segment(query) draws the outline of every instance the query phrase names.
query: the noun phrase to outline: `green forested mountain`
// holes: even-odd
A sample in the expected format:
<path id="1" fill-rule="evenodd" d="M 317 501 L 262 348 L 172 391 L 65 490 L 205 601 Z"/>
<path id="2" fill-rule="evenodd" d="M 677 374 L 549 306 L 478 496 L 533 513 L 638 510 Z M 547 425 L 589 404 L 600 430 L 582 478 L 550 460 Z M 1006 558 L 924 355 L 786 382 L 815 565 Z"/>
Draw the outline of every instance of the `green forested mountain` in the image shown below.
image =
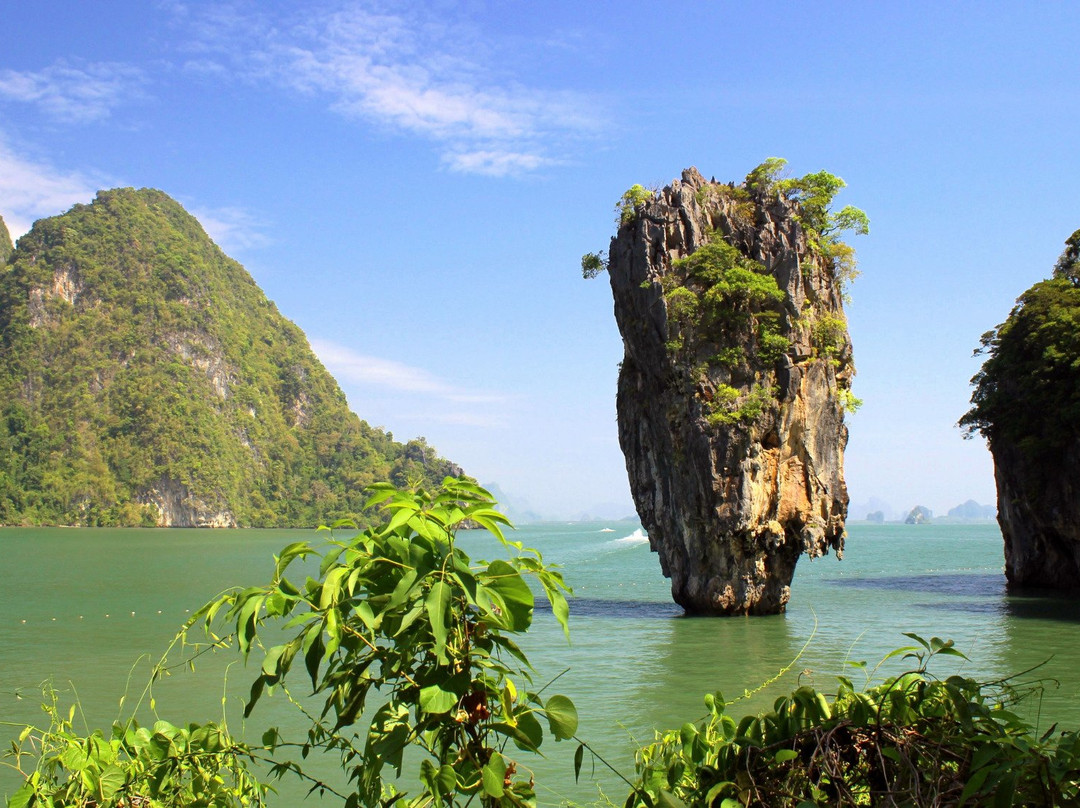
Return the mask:
<path id="1" fill-rule="evenodd" d="M 9 232 L 1 216 L 0 218 L 0 264 L 6 262 L 13 248 Z"/>
<path id="2" fill-rule="evenodd" d="M 302 331 L 280 314 L 241 265 L 226 256 L 181 206 L 159 190 L 120 189 L 100 192 L 93 203 L 36 223 L 12 251 L 6 229 L 0 232 L 0 475 L 0 524 L 305 526 L 358 512 L 365 485 L 381 480 L 438 479 L 461 470 L 436 456 L 421 438 L 404 446 L 352 414 L 338 385 L 313 354 Z"/>

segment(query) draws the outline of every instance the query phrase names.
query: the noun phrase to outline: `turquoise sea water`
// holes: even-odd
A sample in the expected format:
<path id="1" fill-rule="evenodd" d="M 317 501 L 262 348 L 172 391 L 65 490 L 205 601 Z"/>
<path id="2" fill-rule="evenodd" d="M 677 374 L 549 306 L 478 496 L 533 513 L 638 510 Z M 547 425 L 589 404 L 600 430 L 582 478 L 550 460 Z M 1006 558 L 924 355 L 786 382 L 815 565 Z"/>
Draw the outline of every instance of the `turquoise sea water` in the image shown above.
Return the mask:
<path id="1" fill-rule="evenodd" d="M 1080 599 L 1009 596 L 1005 591 L 1000 534 L 995 525 L 850 526 L 846 557 L 800 561 L 787 615 L 762 618 L 685 618 L 670 601 L 669 586 L 637 525 L 618 522 L 530 525 L 517 530 L 515 538 L 542 551 L 547 561 L 561 564 L 576 596 L 571 601 L 572 642 L 568 647 L 555 620 L 541 612 L 525 644 L 538 669 L 537 682 L 562 674 L 546 693 L 562 692 L 575 700 L 582 718 L 579 735 L 629 775 L 634 741 L 648 741 L 656 728 L 675 727 L 704 715 L 702 695 L 719 689 L 730 700 L 790 669 L 780 679 L 729 708 L 738 714 L 763 707 L 800 680 L 828 689 L 847 658 L 874 662 L 906 641 L 904 630 L 950 638 L 973 660 L 963 670 L 995 679 L 1046 662 L 1035 675 L 1058 680 L 1028 712 L 1042 726 L 1080 724 Z M 146 682 L 149 656 L 159 657 L 189 612 L 229 585 L 260 583 L 270 575 L 272 553 L 311 531 L 259 531 L 3 529 L 0 540 L 0 722 L 40 722 L 39 683 L 51 679 L 68 701 L 77 697 L 90 727 L 109 726 L 125 693 L 130 706 Z M 222 696 L 228 694 L 230 723 L 239 727 L 239 701 L 254 675 L 226 654 L 200 661 L 195 675 L 180 671 L 154 688 L 159 715 L 175 722 L 220 718 Z M 546 743 L 547 758 L 536 766 L 540 801 L 555 805 L 565 798 L 592 800 L 598 784 L 620 804 L 626 788 L 599 764 L 574 785 L 571 745 Z M 248 723 L 255 738 L 266 725 L 289 720 L 272 699 Z M 498 553 L 488 536 L 465 534 L 469 552 L 490 558 Z M 296 805 L 302 790 L 286 788 L 278 805 Z M 0 797 L 11 792 L 17 779 L 0 771 Z M 18 730 L 0 726 L 2 749 Z M 938 672 L 952 674 L 960 663 L 950 659 Z M 332 760 L 319 767 L 332 776 Z"/>

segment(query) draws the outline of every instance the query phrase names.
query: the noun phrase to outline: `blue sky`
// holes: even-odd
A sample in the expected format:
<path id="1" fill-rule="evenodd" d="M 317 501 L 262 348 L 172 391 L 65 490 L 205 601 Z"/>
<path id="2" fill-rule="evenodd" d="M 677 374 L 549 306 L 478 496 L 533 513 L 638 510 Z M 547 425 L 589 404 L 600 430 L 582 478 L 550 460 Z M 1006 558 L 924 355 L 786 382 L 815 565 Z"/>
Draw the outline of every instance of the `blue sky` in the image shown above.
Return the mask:
<path id="1" fill-rule="evenodd" d="M 846 475 L 855 507 L 877 496 L 899 511 L 921 502 L 939 513 L 968 498 L 993 503 L 992 463 L 981 440 L 964 441 L 954 422 L 966 410 L 978 336 L 1004 319 L 1018 294 L 1049 272 L 1067 236 L 1080 226 L 1080 126 L 1080 9 L 1071 4 L 527 2 L 183 2 L 41 0 L 4 5 L 5 46 L 0 53 L 0 212 L 15 235 L 109 186 L 159 187 L 179 200 L 305 332 L 360 416 L 403 439 L 421 435 L 484 482 L 494 482 L 548 517 L 633 512 L 615 425 L 615 381 L 621 349 L 606 281 L 580 279 L 580 255 L 605 248 L 614 228 L 613 203 L 631 184 L 664 185 L 690 164 L 721 180 L 738 179 L 768 156 L 783 156 L 795 175 L 826 168 L 849 182 L 837 202 L 862 207 L 871 217 L 871 236 L 856 239 L 861 271 L 849 310 L 863 408 L 851 418 Z"/>

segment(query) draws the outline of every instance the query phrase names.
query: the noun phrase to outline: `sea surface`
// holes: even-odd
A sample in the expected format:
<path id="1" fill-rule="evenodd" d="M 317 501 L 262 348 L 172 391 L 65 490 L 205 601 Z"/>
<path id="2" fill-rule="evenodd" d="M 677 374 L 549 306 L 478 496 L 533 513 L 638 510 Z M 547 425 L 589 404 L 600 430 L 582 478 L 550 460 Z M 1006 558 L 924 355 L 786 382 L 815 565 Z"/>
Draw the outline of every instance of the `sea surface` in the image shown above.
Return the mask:
<path id="1" fill-rule="evenodd" d="M 998 679 L 1039 666 L 1020 680 L 1045 679 L 1044 694 L 1027 700 L 1026 715 L 1041 727 L 1080 725 L 1080 599 L 1006 594 L 1000 534 L 995 524 L 935 525 L 850 525 L 844 558 L 801 559 L 785 616 L 715 619 L 684 617 L 670 599 L 669 586 L 638 525 L 628 522 L 526 525 L 512 537 L 541 551 L 547 562 L 560 564 L 573 589 L 570 644 L 552 617 L 540 610 L 525 645 L 535 665 L 537 687 L 558 676 L 544 694 L 562 693 L 575 700 L 581 720 L 579 734 L 613 766 L 632 778 L 634 746 L 651 740 L 656 729 L 675 728 L 705 715 L 703 694 L 721 690 L 736 717 L 764 707 L 801 682 L 830 690 L 837 674 L 860 676 L 845 660 L 876 663 L 893 648 L 911 643 L 902 632 L 953 639 L 971 662 L 946 657 L 933 671 Z M 24 723 L 41 723 L 40 685 L 50 680 L 64 704 L 78 703 L 77 724 L 107 729 L 117 715 L 128 715 L 143 693 L 150 671 L 191 611 L 229 586 L 259 584 L 271 576 L 273 552 L 298 539 L 318 540 L 313 531 L 209 530 L 2 529 L 0 539 L 0 723 L 0 754 Z M 220 720 L 223 708 L 234 732 L 243 730 L 240 701 L 257 672 L 226 652 L 198 659 L 194 675 L 182 665 L 152 689 L 158 716 L 173 722 Z M 548 740 L 535 767 L 539 799 L 546 804 L 595 801 L 599 789 L 621 805 L 627 789 L 602 763 L 587 756 L 580 783 L 573 782 L 573 744 Z M 294 721 L 278 697 L 261 703 L 245 730 L 256 739 L 266 726 Z M 485 534 L 465 533 L 460 541 L 474 557 L 497 558 L 503 551 Z M 0 760 L 0 798 L 12 793 L 19 780 Z M 298 805 L 305 789 L 285 783 L 278 806 Z M 330 760 L 315 763 L 320 774 L 333 778 L 337 770 Z M 183 662 L 183 649 L 173 648 L 169 662 Z M 146 696 L 139 716 L 152 722 Z"/>

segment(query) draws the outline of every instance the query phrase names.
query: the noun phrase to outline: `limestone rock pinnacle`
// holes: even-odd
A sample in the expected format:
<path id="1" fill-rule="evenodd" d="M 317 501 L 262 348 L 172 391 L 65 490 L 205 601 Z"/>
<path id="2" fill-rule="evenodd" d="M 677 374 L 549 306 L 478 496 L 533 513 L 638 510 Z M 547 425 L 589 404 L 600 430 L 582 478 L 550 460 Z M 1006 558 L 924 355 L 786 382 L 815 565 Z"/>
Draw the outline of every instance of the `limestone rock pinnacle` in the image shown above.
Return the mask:
<path id="1" fill-rule="evenodd" d="M 637 511 L 671 583 L 674 600 L 693 614 L 770 614 L 784 611 L 798 557 L 842 553 L 848 499 L 842 469 L 847 433 L 844 416 L 854 370 L 837 261 L 826 240 L 800 222 L 801 204 L 767 183 L 724 184 L 707 180 L 694 168 L 648 198 L 628 201 L 609 251 L 608 271 L 625 352 L 619 376 L 617 402 L 619 435 Z"/>

